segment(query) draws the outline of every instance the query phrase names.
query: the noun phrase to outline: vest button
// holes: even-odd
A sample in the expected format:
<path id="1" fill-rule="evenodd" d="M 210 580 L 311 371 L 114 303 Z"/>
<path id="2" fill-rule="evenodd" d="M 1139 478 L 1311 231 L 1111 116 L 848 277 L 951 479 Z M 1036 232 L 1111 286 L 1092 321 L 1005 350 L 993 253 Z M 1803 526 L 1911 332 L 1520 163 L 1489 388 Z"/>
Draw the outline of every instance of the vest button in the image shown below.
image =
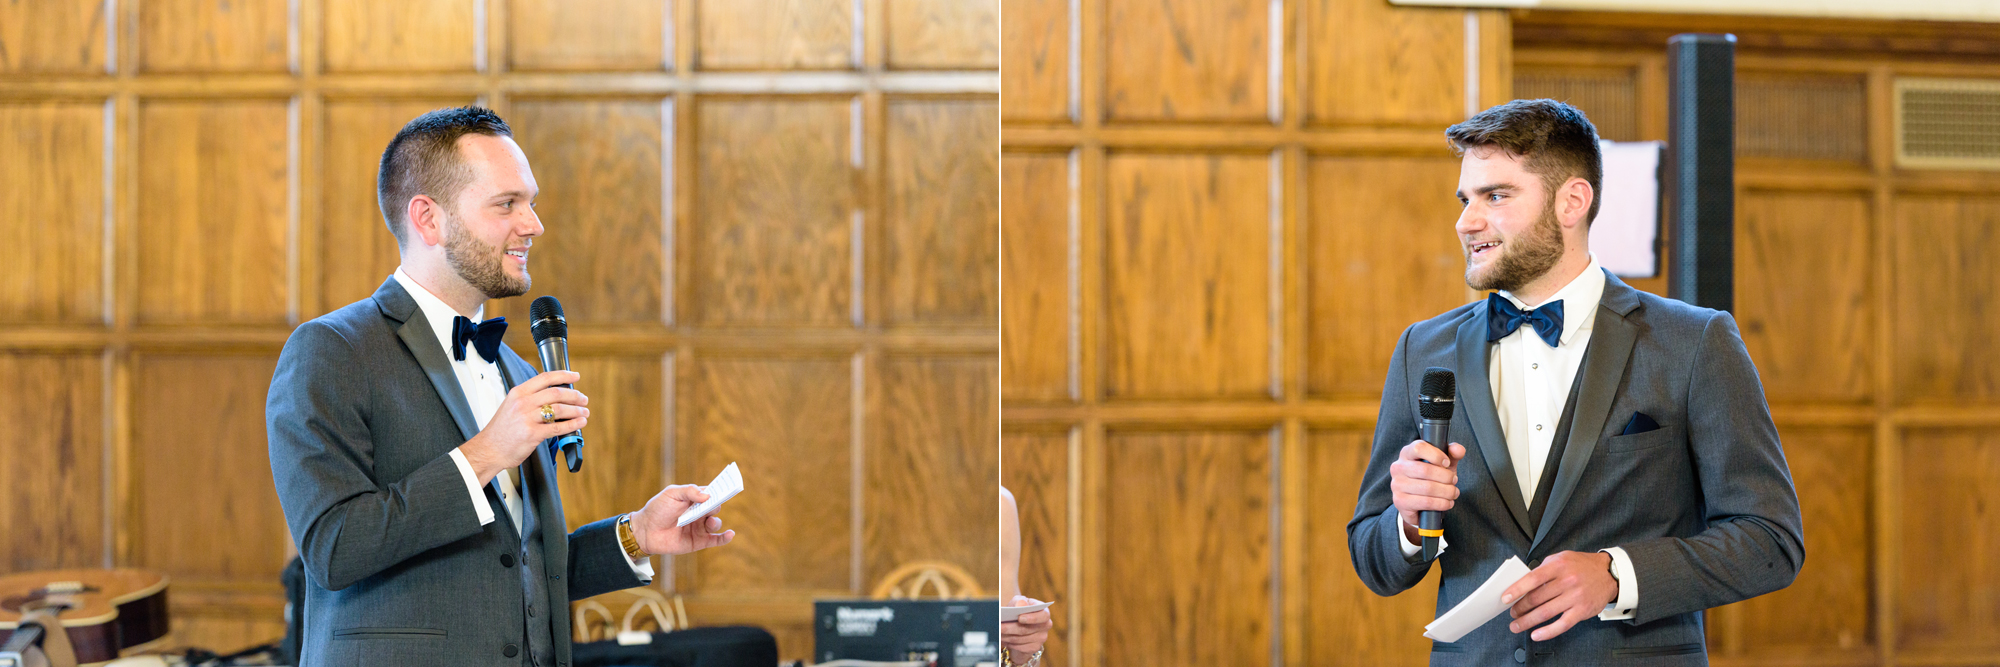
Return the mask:
<path id="1" fill-rule="evenodd" d="M 531 604 L 527 606 L 527 615 L 532 618 L 536 616 L 535 607 Z"/>
<path id="2" fill-rule="evenodd" d="M 500 563 L 505 567 L 510 568 L 514 566 L 515 560 L 514 555 L 504 553 L 499 556 Z"/>
<path id="3" fill-rule="evenodd" d="M 1521 648 L 1517 648 L 1513 654 L 1514 660 L 1518 663 L 1525 663 L 1527 658 L 1527 653 L 1525 649 Z M 510 653 L 509 657 L 512 657 Z"/>
<path id="4" fill-rule="evenodd" d="M 519 650 L 516 644 L 507 644 L 503 650 L 503 657 L 512 658 L 519 656 Z"/>

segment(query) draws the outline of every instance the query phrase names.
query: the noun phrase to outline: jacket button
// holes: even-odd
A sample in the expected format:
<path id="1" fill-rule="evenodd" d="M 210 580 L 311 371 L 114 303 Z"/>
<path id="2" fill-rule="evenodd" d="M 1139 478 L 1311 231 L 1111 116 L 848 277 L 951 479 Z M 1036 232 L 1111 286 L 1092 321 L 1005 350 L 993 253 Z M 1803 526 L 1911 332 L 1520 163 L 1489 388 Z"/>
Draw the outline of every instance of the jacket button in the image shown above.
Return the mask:
<path id="1" fill-rule="evenodd" d="M 1527 653 L 1525 649 L 1521 648 L 1517 648 L 1513 654 L 1514 660 L 1518 663 L 1525 663 L 1527 658 Z M 508 657 L 512 657 L 511 652 Z M 512 647 L 510 646 L 510 652 Z"/>
<path id="2" fill-rule="evenodd" d="M 512 658 L 519 656 L 519 650 L 516 644 L 507 644 L 503 650 L 503 657 Z"/>
<path id="3" fill-rule="evenodd" d="M 1530 561 L 1529 566 L 1531 569 L 1538 568 L 1542 563 L 1541 559 L 1537 558 Z"/>
<path id="4" fill-rule="evenodd" d="M 527 615 L 532 618 L 536 616 L 535 607 L 531 604 L 527 606 Z"/>
<path id="5" fill-rule="evenodd" d="M 510 568 L 514 566 L 515 560 L 514 556 L 511 554 L 504 553 L 499 556 L 500 562 L 504 567 Z"/>

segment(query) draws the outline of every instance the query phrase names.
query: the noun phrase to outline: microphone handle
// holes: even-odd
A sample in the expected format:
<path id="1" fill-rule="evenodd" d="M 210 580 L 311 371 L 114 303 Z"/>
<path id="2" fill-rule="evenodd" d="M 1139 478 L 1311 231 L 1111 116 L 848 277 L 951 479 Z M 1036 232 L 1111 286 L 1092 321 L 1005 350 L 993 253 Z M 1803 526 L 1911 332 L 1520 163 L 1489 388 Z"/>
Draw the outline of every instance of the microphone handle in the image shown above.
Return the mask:
<path id="1" fill-rule="evenodd" d="M 537 342 L 537 347 L 545 372 L 560 370 L 570 370 L 567 357 L 567 342 L 565 337 L 551 337 Z M 582 459 L 580 450 L 585 443 L 579 429 L 556 437 L 554 447 L 563 453 L 567 469 L 572 473 L 580 471 Z M 556 386 L 571 388 L 570 383 Z"/>
<path id="2" fill-rule="evenodd" d="M 1430 561 L 1437 556 L 1441 545 L 1442 511 L 1420 511 L 1419 516 L 1419 534 L 1432 533 L 1421 537 L 1421 556 L 1424 561 Z M 1449 420 L 1439 420 L 1425 419 L 1420 422 L 1421 439 L 1443 450 L 1449 455 Z"/>

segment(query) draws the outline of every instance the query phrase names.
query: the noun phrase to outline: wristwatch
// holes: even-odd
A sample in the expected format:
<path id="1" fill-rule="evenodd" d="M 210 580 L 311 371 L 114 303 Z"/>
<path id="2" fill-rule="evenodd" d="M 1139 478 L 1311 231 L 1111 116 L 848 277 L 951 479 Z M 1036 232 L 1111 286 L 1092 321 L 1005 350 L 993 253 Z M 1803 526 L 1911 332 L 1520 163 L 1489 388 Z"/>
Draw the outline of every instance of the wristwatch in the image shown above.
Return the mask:
<path id="1" fill-rule="evenodd" d="M 1038 667 L 1045 648 L 1038 649 L 1030 658 L 1027 662 L 1016 665 L 1011 661 L 1011 650 L 1002 646 L 1001 653 L 1001 664 L 1005 667 Z"/>
<path id="2" fill-rule="evenodd" d="M 616 523 L 616 527 L 620 543 L 625 553 L 632 562 L 637 563 L 647 559 L 648 555 L 639 545 L 635 533 L 630 526 L 632 515 L 628 513 L 620 517 Z"/>

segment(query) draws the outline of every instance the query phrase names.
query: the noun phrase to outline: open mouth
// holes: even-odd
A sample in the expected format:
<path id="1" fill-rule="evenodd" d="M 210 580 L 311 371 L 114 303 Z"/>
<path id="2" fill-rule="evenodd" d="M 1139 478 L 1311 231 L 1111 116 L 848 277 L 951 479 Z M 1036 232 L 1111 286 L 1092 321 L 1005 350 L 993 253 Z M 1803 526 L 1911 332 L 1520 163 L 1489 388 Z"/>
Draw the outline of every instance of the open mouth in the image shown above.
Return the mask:
<path id="1" fill-rule="evenodd" d="M 1500 245 L 1500 241 L 1486 241 L 1473 244 L 1470 248 L 1469 256 L 1478 257 L 1491 252 Z"/>
<path id="2" fill-rule="evenodd" d="M 528 252 L 526 248 L 505 251 L 505 254 L 524 264 L 525 264 Z"/>

